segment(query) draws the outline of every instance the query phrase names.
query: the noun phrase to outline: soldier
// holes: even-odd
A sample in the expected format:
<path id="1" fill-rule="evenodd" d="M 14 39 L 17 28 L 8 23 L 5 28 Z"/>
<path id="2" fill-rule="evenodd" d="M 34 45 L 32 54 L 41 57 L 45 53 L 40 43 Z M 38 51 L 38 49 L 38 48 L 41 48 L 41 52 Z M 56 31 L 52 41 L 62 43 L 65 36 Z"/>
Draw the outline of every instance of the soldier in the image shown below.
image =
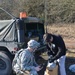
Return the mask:
<path id="1" fill-rule="evenodd" d="M 36 73 L 42 69 L 41 67 L 40 69 L 40 67 L 36 62 L 34 58 L 33 53 L 39 46 L 40 45 L 37 41 L 33 40 L 31 40 L 27 43 L 28 45 L 28 47 L 22 51 L 19 55 L 19 57 L 20 61 L 16 63 L 18 64 L 16 65 L 20 65 L 20 70 L 19 68 L 18 66 L 16 66 L 14 67 L 18 69 L 15 71 L 21 70 L 18 72 L 17 71 L 17 75 L 22 75 L 20 74 L 25 75 L 27 74 L 25 73 L 29 73 L 26 75 L 38 75 L 38 73 Z"/>
<path id="2" fill-rule="evenodd" d="M 55 35 L 47 33 L 45 34 L 44 34 L 43 38 L 45 43 L 47 43 L 48 55 L 50 56 L 51 55 L 52 56 L 49 60 L 50 63 L 55 61 L 56 59 L 59 64 L 60 70 L 60 74 L 62 75 L 66 75 L 65 66 L 65 61 L 66 55 L 65 57 L 66 53 L 66 49 L 65 44 L 61 36 L 59 35 Z"/>

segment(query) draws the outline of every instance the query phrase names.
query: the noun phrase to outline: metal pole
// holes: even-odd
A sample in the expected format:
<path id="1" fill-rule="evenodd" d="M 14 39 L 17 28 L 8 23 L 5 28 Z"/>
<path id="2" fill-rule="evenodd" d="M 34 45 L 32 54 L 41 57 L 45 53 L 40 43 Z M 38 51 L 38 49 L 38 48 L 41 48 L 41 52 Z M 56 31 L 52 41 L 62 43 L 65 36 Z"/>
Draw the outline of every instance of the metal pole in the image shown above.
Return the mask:
<path id="1" fill-rule="evenodd" d="M 44 8 L 45 20 L 45 33 L 47 33 L 47 0 L 44 0 L 44 4 L 45 10 Z"/>

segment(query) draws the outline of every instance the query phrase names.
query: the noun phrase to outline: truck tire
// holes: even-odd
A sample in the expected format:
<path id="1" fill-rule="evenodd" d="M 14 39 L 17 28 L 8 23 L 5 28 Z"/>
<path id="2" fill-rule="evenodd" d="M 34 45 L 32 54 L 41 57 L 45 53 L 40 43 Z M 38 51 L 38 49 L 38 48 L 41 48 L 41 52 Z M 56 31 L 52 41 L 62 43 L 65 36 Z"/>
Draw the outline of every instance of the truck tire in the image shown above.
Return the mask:
<path id="1" fill-rule="evenodd" d="M 10 75 L 12 70 L 12 64 L 10 59 L 6 53 L 2 52 L 0 52 L 0 75 Z"/>

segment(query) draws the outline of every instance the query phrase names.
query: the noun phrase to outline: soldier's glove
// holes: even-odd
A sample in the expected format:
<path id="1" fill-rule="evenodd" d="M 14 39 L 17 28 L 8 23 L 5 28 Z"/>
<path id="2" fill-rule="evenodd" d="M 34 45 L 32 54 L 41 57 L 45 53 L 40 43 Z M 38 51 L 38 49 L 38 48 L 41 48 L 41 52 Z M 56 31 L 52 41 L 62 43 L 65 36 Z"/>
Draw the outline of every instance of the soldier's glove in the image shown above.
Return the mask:
<path id="1" fill-rule="evenodd" d="M 48 61 L 51 63 L 54 62 L 54 59 L 50 58 Z"/>
<path id="2" fill-rule="evenodd" d="M 52 58 L 53 56 L 54 55 L 49 55 L 48 60 L 50 63 L 53 62 Z"/>
<path id="3" fill-rule="evenodd" d="M 24 72 L 23 71 L 19 71 L 18 70 L 17 75 L 24 75 Z"/>

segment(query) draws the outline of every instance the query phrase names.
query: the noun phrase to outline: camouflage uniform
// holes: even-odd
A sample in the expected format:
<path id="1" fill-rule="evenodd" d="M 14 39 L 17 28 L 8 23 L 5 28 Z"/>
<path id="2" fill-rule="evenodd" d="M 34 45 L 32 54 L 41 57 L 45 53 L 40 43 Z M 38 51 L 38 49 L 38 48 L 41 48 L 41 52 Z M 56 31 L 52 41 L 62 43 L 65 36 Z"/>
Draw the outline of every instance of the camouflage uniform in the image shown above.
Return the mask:
<path id="1" fill-rule="evenodd" d="M 38 74 L 34 67 L 38 66 L 38 65 L 35 61 L 33 54 L 33 52 L 31 52 L 27 49 L 26 49 L 22 52 L 21 52 L 19 56 L 20 60 L 19 62 L 17 59 L 17 65 L 20 64 L 20 69 L 22 70 L 23 74 L 24 75 L 38 75 Z M 29 71 L 31 73 L 29 74 L 25 74 L 24 70 L 25 71 Z M 17 71 L 19 71 L 20 71 L 17 66 L 16 65 Z M 19 73 L 16 75 L 22 75 L 18 72 L 16 73 Z"/>

